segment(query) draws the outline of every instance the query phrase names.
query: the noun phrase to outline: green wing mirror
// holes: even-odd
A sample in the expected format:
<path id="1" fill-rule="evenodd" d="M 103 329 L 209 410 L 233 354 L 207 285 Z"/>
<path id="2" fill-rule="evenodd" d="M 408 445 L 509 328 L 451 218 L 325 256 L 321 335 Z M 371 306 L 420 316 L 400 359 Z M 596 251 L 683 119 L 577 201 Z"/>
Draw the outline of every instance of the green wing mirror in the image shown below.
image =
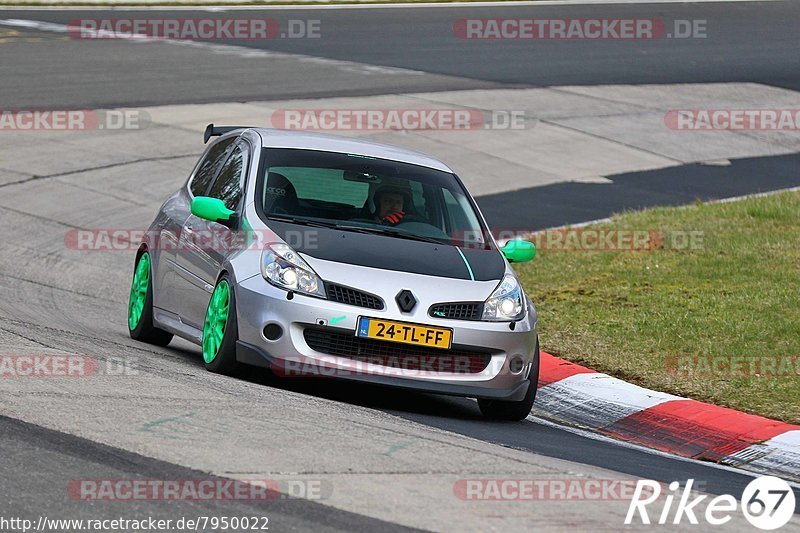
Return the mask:
<path id="1" fill-rule="evenodd" d="M 508 241 L 505 246 L 501 250 L 508 261 L 513 263 L 526 262 L 531 260 L 535 257 L 536 249 L 534 243 L 524 240 L 518 239 Z"/>
<path id="2" fill-rule="evenodd" d="M 234 226 L 237 221 L 237 217 L 235 211 L 228 209 L 222 200 L 216 198 L 197 196 L 192 200 L 191 207 L 192 214 L 200 218 L 225 225 L 229 227 Z"/>

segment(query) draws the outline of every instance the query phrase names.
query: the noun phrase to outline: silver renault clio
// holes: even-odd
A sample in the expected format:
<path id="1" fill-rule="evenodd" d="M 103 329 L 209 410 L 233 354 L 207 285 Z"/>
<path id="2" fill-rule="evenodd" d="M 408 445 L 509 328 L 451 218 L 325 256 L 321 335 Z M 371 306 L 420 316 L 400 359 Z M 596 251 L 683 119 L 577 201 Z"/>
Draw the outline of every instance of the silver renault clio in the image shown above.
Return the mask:
<path id="1" fill-rule="evenodd" d="M 421 154 L 391 146 L 337 136 L 266 129 L 207 126 L 205 142 L 213 139 L 185 184 L 165 201 L 137 251 L 128 314 L 130 336 L 141 341 L 166 346 L 175 334 L 201 346 L 206 369 L 227 374 L 244 365 L 268 368 L 280 376 L 323 376 L 444 394 L 477 398 L 482 413 L 489 418 L 520 420 L 529 414 L 537 389 L 539 358 L 536 312 L 508 263 L 532 260 L 536 250 L 531 242 L 513 239 L 499 249 L 475 202 L 454 172 L 441 162 Z"/>

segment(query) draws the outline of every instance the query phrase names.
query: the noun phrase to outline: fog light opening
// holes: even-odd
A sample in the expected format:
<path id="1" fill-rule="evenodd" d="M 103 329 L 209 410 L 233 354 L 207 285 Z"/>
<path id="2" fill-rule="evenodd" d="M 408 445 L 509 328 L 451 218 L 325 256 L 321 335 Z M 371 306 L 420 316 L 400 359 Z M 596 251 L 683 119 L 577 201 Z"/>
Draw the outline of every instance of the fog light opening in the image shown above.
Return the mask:
<path id="1" fill-rule="evenodd" d="M 525 363 L 522 357 L 516 356 L 510 360 L 509 365 L 509 369 L 511 373 L 516 374 L 521 373 L 525 366 Z"/>
<path id="2" fill-rule="evenodd" d="M 283 330 L 281 326 L 275 323 L 265 325 L 263 332 L 264 336 L 267 340 L 274 341 L 280 339 L 283 334 Z"/>

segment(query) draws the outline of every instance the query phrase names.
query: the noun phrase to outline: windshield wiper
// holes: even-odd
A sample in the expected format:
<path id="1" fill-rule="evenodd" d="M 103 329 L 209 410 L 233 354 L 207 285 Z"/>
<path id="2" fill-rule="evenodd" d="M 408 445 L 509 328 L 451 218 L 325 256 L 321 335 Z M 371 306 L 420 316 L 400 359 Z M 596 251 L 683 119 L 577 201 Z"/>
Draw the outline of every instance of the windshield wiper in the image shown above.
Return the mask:
<path id="1" fill-rule="evenodd" d="M 387 235 L 395 237 L 441 245 L 447 243 L 435 238 L 414 234 L 391 228 L 385 227 L 377 227 L 357 226 L 336 224 L 334 227 L 338 229 L 363 233 L 367 233 L 383 235 Z"/>
<path id="2" fill-rule="evenodd" d="M 338 225 L 334 223 L 329 223 L 313 220 L 302 218 L 297 218 L 289 216 L 279 215 L 266 215 L 267 219 L 280 222 L 291 223 L 316 227 L 332 228 L 336 228 Z"/>
<path id="3" fill-rule="evenodd" d="M 388 227 L 379 227 L 359 226 L 330 222 L 326 222 L 282 215 L 267 215 L 267 219 L 283 222 L 315 227 L 319 227 L 370 234 L 387 235 L 395 237 L 441 245 L 447 243 L 439 239 L 414 234 Z"/>

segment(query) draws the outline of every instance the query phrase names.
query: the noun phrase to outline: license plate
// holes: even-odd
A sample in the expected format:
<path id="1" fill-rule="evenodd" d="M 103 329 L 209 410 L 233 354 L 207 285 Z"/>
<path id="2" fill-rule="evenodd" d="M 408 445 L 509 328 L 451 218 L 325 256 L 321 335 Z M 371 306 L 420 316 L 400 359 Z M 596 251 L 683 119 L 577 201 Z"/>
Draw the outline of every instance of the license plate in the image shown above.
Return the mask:
<path id="1" fill-rule="evenodd" d="M 400 343 L 449 349 L 452 342 L 452 329 L 432 327 L 414 324 L 363 317 L 359 317 L 356 336 Z"/>

